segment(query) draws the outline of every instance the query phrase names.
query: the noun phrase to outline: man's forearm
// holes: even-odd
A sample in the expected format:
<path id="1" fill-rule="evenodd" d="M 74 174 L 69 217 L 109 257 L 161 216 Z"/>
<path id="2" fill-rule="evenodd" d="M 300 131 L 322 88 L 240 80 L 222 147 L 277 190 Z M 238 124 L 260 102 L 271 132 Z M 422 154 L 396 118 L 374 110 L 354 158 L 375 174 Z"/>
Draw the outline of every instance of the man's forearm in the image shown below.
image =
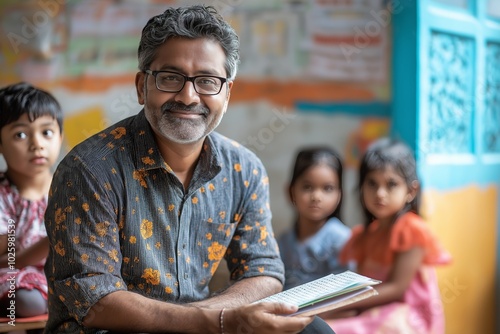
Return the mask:
<path id="1" fill-rule="evenodd" d="M 191 305 L 208 308 L 225 308 L 236 307 L 247 304 L 281 291 L 282 289 L 282 285 L 280 281 L 275 278 L 266 276 L 259 276 L 240 280 L 236 282 L 223 291 L 207 299 L 189 304 Z"/>
<path id="2" fill-rule="evenodd" d="M 138 332 L 159 333 L 170 332 L 199 333 L 203 331 L 212 332 L 217 332 L 219 329 L 219 310 L 209 310 L 187 305 L 180 305 L 172 304 L 147 298 L 138 294 L 127 291 L 116 291 L 104 297 L 90 309 L 83 322 L 86 327 L 112 330 L 117 331 Z"/>

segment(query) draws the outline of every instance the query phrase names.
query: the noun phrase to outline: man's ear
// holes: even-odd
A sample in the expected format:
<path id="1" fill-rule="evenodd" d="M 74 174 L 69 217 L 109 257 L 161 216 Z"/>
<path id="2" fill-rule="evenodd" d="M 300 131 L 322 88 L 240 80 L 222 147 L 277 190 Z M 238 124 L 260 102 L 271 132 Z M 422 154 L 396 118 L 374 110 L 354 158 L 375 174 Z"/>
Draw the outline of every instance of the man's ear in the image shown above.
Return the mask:
<path id="1" fill-rule="evenodd" d="M 230 96 L 230 92 L 234 83 L 234 81 L 228 81 L 227 87 L 228 85 L 228 87 L 226 95 L 226 99 L 229 100 Z"/>
<path id="2" fill-rule="evenodd" d="M 145 83 L 146 78 L 146 74 L 143 72 L 138 72 L 136 75 L 135 79 L 135 83 L 138 101 L 139 105 L 144 105 L 145 98 L 146 92 L 144 91 L 145 87 L 144 83 Z"/>
<path id="3" fill-rule="evenodd" d="M 228 107 L 228 103 L 230 98 L 230 92 L 234 82 L 232 81 L 228 81 L 226 93 L 226 97 L 224 102 L 223 111 L 224 115 L 226 112 Z"/>

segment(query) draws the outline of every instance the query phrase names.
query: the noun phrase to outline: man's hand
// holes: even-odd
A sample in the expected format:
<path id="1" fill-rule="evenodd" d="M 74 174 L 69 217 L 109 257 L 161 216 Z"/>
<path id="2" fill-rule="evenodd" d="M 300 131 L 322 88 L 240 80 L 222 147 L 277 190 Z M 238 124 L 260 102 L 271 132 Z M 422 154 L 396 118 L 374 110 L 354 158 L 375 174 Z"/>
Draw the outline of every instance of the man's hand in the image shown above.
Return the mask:
<path id="1" fill-rule="evenodd" d="M 278 303 L 269 303 L 258 303 L 225 310 L 223 322 L 224 332 L 233 333 L 256 333 L 263 334 L 270 333 L 274 334 L 285 333 L 300 333 L 307 325 L 313 321 L 313 317 L 287 317 L 286 315 L 291 314 L 297 311 L 297 307 Z"/>

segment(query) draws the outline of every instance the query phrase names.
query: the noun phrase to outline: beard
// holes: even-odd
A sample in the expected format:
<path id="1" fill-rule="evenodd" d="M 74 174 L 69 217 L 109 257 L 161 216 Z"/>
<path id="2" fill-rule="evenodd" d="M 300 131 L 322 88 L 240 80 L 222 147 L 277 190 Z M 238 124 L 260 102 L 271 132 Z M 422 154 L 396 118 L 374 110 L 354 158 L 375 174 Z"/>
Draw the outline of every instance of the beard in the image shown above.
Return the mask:
<path id="1" fill-rule="evenodd" d="M 181 144 L 188 144 L 197 142 L 202 140 L 218 126 L 223 116 L 215 118 L 208 108 L 200 104 L 192 106 L 188 106 L 174 101 L 169 101 L 161 106 L 160 111 L 157 115 L 157 121 L 154 126 L 161 135 L 173 142 Z M 187 118 L 178 117 L 175 112 L 191 113 L 199 117 Z"/>

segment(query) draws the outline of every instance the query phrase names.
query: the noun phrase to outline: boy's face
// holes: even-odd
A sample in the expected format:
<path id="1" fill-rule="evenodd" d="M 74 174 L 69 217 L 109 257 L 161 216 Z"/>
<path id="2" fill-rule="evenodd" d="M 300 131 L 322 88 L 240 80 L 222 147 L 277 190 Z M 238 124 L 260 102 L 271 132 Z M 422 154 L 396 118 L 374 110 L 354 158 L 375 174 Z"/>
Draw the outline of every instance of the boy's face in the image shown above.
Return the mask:
<path id="1" fill-rule="evenodd" d="M 27 114 L 23 114 L 19 119 L 3 127 L 0 132 L 1 143 L 0 144 L 0 152 L 6 160 L 9 172 L 23 175 L 30 177 L 34 176 L 39 173 L 45 172 L 50 169 L 57 159 L 59 155 L 62 142 L 62 135 L 57 120 L 48 115 L 41 116 L 32 122 L 29 121 Z"/>

